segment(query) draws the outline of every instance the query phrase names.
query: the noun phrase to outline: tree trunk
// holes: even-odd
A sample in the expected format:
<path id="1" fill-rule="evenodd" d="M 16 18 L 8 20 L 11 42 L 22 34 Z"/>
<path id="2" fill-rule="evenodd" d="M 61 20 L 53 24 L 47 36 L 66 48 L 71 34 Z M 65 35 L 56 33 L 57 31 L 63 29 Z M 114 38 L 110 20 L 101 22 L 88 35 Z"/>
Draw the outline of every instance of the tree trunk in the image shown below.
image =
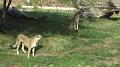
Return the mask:
<path id="1" fill-rule="evenodd" d="M 13 0 L 9 0 L 8 5 L 7 3 L 6 9 L 8 10 L 12 1 Z"/>
<path id="2" fill-rule="evenodd" d="M 0 26 L 0 32 L 3 33 L 4 33 L 4 21 L 6 13 L 6 2 L 8 1 L 4 0 L 3 3 L 3 7 L 1 19 Z"/>
<path id="3" fill-rule="evenodd" d="M 4 0 L 3 3 L 3 7 L 1 19 L 0 26 L 0 32 L 3 33 L 4 33 L 4 29 L 6 28 L 5 23 L 6 12 L 9 8 L 10 4 L 11 4 L 12 0 L 9 0 L 8 5 L 7 2 L 7 0 Z M 6 7 L 6 3 L 7 5 Z"/>

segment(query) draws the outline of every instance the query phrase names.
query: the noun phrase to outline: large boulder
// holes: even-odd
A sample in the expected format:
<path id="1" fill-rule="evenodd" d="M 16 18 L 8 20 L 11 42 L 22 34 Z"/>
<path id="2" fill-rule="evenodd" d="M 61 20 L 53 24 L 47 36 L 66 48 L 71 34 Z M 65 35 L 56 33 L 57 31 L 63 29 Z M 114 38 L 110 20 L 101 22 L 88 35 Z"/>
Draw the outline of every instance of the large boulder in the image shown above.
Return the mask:
<path id="1" fill-rule="evenodd" d="M 78 9 L 83 9 L 84 11 L 84 12 L 83 16 L 86 17 L 92 16 L 93 17 L 99 17 L 97 18 L 102 17 L 110 18 L 110 15 L 111 17 L 114 13 L 118 14 L 120 10 L 120 0 L 73 0 L 74 7 L 77 8 L 78 12 L 80 10 Z"/>

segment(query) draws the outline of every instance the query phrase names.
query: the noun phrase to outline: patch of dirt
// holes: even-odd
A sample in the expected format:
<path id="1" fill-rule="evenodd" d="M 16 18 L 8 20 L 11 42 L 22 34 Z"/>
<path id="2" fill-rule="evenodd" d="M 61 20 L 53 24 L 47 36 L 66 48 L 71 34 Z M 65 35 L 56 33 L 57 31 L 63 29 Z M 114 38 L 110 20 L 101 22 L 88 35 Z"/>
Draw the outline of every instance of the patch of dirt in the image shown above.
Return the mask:
<path id="1" fill-rule="evenodd" d="M 120 57 L 119 56 L 115 56 L 115 57 L 110 58 L 106 60 L 98 60 L 95 64 L 97 65 L 101 64 L 105 64 L 107 67 L 111 67 L 113 63 L 114 64 L 120 64 Z"/>
<path id="2" fill-rule="evenodd" d="M 119 42 L 115 40 L 110 39 L 106 39 L 101 43 L 93 44 L 89 46 L 86 46 L 84 49 L 84 51 L 88 51 L 99 50 L 105 48 L 106 49 L 107 48 L 111 49 L 109 48 L 113 48 L 113 46 L 118 45 L 120 42 Z"/>
<path id="3" fill-rule="evenodd" d="M 16 63 L 11 66 L 13 67 L 21 67 L 21 64 L 20 63 Z"/>

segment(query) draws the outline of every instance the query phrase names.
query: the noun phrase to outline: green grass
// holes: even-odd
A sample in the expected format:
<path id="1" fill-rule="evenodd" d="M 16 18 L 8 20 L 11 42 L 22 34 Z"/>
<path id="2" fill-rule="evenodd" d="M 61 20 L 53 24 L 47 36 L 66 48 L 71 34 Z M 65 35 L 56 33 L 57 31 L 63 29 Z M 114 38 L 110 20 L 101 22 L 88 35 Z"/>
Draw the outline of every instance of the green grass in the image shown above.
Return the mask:
<path id="1" fill-rule="evenodd" d="M 6 23 L 9 29 L 6 32 L 6 34 L 0 34 L 0 67 L 88 67 L 86 66 L 93 67 L 119 67 L 120 65 L 120 20 L 120 16 L 113 16 L 111 20 L 109 19 L 82 19 L 81 22 L 79 29 L 79 30 L 77 33 L 69 30 L 68 28 L 69 24 L 69 17 L 73 15 L 73 11 L 68 11 L 70 12 L 64 11 L 57 11 L 36 10 L 38 11 L 27 13 L 30 14 L 32 16 L 38 16 L 49 15 L 48 20 L 47 20 L 43 22 L 39 20 L 18 20 L 10 18 L 5 21 L 8 23 Z M 37 44 L 39 45 L 36 50 L 36 57 L 32 57 L 31 55 L 30 59 L 27 59 L 27 54 L 23 54 L 23 53 L 20 49 L 20 55 L 17 55 L 15 49 L 12 49 L 8 46 L 14 44 L 15 44 L 15 40 L 18 33 L 23 33 L 29 36 L 32 36 L 38 33 L 43 35 L 43 37 Z"/>

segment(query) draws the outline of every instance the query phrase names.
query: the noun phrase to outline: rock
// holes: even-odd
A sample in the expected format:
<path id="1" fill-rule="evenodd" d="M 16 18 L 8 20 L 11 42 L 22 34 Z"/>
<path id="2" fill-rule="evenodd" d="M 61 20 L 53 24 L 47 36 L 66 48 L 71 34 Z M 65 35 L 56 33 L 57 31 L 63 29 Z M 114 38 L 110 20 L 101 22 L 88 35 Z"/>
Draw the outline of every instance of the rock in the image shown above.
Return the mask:
<path id="1" fill-rule="evenodd" d="M 83 9 L 84 11 L 84 15 L 83 16 L 87 17 L 91 16 L 99 18 L 102 17 L 110 18 L 114 13 L 117 14 L 119 14 L 120 8 L 120 0 L 94 0 L 90 1 L 86 0 L 74 0 L 73 2 L 75 9 L 76 7 L 79 11 L 79 9 Z"/>

